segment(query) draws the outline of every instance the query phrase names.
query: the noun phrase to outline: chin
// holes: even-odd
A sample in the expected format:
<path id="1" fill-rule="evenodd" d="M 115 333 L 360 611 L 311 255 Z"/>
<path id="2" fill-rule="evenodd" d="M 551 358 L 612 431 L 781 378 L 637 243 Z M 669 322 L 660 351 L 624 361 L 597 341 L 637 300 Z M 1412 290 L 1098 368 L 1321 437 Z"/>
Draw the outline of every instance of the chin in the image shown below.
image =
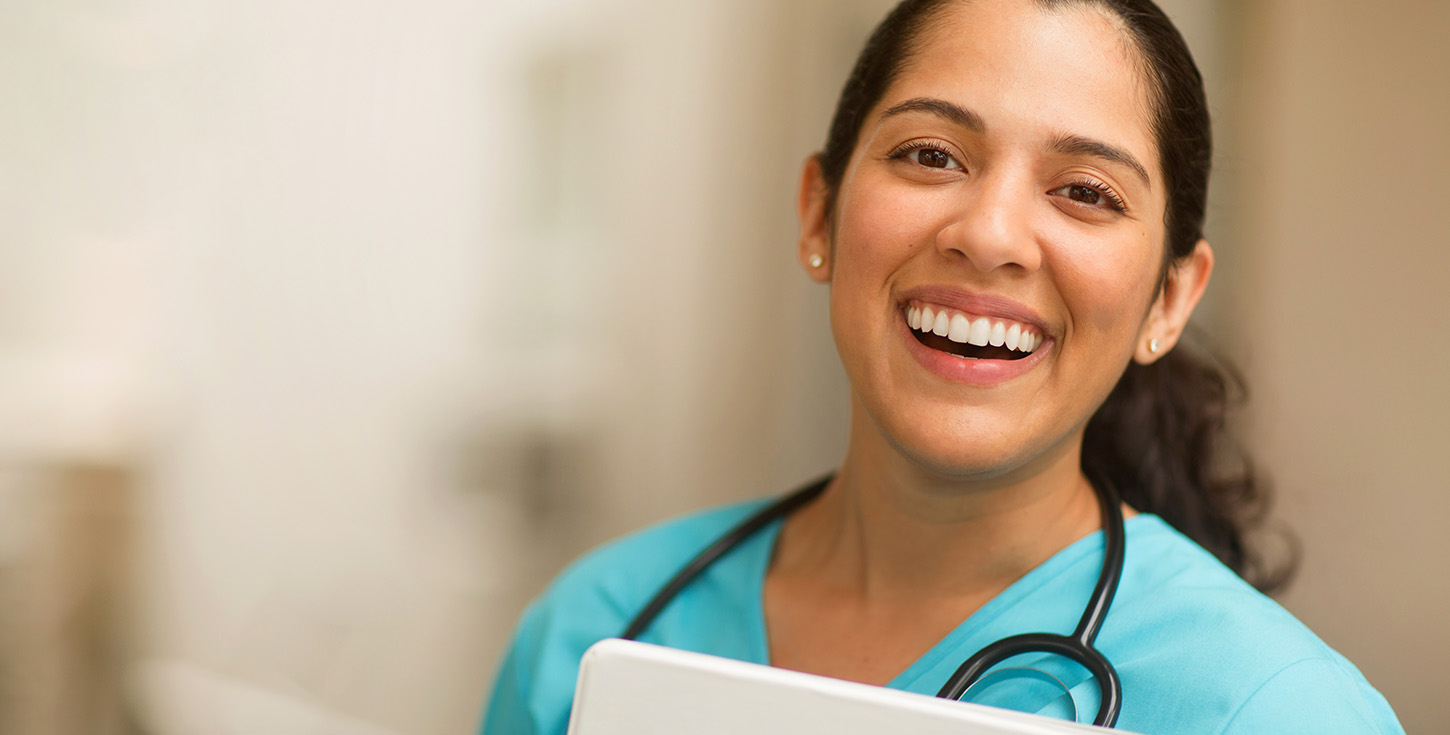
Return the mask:
<path id="1" fill-rule="evenodd" d="M 927 474 L 951 481 L 987 481 L 1007 478 L 1022 471 L 1026 465 L 998 453 L 963 451 L 958 449 L 950 452 L 933 452 L 919 451 L 903 454 Z"/>
<path id="2" fill-rule="evenodd" d="M 1034 451 L 1027 446 L 1031 443 L 1008 432 L 977 426 L 962 429 L 939 423 L 935 429 L 917 422 L 890 433 L 888 441 L 899 455 L 929 474 L 951 481 L 982 481 L 999 480 L 1029 473 L 1053 453 L 1050 448 Z"/>

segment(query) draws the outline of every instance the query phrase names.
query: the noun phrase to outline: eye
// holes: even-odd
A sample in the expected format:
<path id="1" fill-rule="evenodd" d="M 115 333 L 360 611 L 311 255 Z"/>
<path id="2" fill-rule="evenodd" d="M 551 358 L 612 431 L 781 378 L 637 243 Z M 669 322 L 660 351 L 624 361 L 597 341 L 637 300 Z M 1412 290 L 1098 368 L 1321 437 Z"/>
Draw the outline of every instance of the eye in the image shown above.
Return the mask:
<path id="1" fill-rule="evenodd" d="M 1067 186 L 1069 198 L 1082 203 L 1092 205 L 1097 205 L 1103 197 L 1100 192 L 1082 185 Z"/>
<path id="2" fill-rule="evenodd" d="M 1109 187 L 1101 182 L 1087 180 L 1066 185 L 1050 192 L 1055 195 L 1062 196 L 1074 202 L 1087 207 L 1096 208 L 1104 208 L 1121 213 L 1126 211 L 1126 207 L 1122 199 Z"/>
<path id="3" fill-rule="evenodd" d="M 909 159 L 923 166 L 931 168 L 960 168 L 949 154 L 943 151 L 935 149 L 919 149 L 908 154 Z"/>
<path id="4" fill-rule="evenodd" d="M 930 141 L 913 141 L 893 151 L 889 158 L 903 160 L 924 168 L 947 170 L 963 170 L 964 168 L 949 151 L 940 144 Z"/>

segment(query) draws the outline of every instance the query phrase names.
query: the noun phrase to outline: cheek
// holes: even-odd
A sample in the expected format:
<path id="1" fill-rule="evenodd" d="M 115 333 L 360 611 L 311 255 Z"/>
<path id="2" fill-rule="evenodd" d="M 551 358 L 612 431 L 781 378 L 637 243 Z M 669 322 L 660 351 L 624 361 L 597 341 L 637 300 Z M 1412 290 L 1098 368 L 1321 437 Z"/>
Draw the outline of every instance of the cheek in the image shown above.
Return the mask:
<path id="1" fill-rule="evenodd" d="M 902 186 L 874 185 L 872 181 L 859 181 L 853 186 L 843 188 L 843 195 L 838 203 L 833 246 L 836 250 L 838 263 L 846 267 L 879 265 L 898 261 L 913 252 L 917 246 L 929 241 L 940 204 L 933 200 L 941 198 Z"/>
<path id="2" fill-rule="evenodd" d="M 1073 314 L 1073 327 L 1080 331 L 1135 335 L 1156 293 L 1161 254 L 1149 233 L 1137 233 L 1127 241 L 1079 243 L 1079 247 L 1066 249 L 1057 262 L 1058 280 L 1064 298 Z"/>

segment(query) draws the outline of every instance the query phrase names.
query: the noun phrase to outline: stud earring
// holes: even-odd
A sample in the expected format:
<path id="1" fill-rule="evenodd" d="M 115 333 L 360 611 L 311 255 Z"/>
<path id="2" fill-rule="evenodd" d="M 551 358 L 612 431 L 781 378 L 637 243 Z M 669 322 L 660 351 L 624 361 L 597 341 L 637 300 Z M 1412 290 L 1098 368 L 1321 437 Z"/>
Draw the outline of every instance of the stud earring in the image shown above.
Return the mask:
<path id="1" fill-rule="evenodd" d="M 809 259 L 809 265 L 813 268 L 821 268 L 824 264 L 824 258 L 818 254 L 814 254 Z"/>
<path id="2" fill-rule="evenodd" d="M 1148 346 L 1150 353 L 1154 354 L 1158 353 L 1160 349 L 1160 345 L 1158 339 L 1152 338 L 1149 343 Z"/>

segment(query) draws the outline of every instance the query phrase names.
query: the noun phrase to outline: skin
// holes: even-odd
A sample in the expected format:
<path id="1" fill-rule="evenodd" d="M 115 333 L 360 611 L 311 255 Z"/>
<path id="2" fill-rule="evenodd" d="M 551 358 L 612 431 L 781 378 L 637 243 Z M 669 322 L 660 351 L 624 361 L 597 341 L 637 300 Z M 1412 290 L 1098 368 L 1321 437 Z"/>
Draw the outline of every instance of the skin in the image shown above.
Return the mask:
<path id="1" fill-rule="evenodd" d="M 1151 128 L 1151 108 L 1139 58 L 1114 17 L 1092 8 L 1043 9 L 1030 0 L 978 0 L 953 7 L 929 29 L 922 50 L 867 117 L 831 212 L 826 209 L 826 188 L 814 159 L 805 166 L 799 199 L 801 264 L 812 278 L 830 284 L 832 332 L 852 386 L 852 419 L 847 457 L 827 493 L 786 521 L 765 585 L 764 602 L 773 665 L 869 683 L 886 684 L 986 602 L 1061 549 L 1101 527 L 1095 493 L 1079 468 L 1084 427 L 1131 361 L 1151 362 L 1173 347 L 1208 281 L 1214 258 L 1206 241 L 1172 267 L 1161 284 L 1166 196 Z M 922 286 L 1008 301 L 1035 314 L 1047 339 L 1025 372 L 983 386 L 941 375 L 915 357 L 903 324 L 904 293 Z M 1067 138 L 1101 143 L 1096 149 L 1060 145 Z M 969 111 L 976 121 L 944 113 L 952 107 Z"/>

